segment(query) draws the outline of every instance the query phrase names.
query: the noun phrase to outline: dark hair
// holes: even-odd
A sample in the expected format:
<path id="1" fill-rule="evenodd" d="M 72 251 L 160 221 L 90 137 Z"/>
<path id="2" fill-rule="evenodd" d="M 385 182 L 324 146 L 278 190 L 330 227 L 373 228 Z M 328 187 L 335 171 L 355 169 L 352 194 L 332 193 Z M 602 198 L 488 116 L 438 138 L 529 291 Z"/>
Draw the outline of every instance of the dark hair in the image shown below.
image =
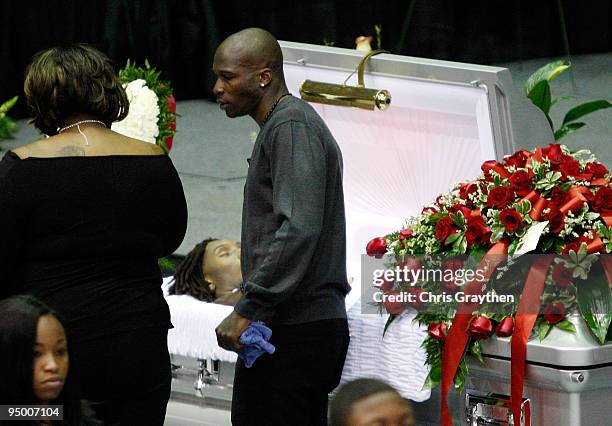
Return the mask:
<path id="1" fill-rule="evenodd" d="M 347 383 L 339 388 L 330 405 L 329 414 L 330 426 L 349 426 L 346 422 L 354 403 L 375 394 L 386 392 L 392 392 L 401 397 L 397 391 L 393 387 L 382 381 L 370 378 L 360 378 Z"/>
<path id="2" fill-rule="evenodd" d="M 168 292 L 171 294 L 188 294 L 202 301 L 211 302 L 215 301 L 215 296 L 210 287 L 210 283 L 204 278 L 203 267 L 204 254 L 208 243 L 218 240 L 214 238 L 208 238 L 198 244 L 191 250 L 177 267 L 175 273 L 174 283 Z"/>
<path id="3" fill-rule="evenodd" d="M 34 404 L 38 403 L 33 390 L 33 372 L 34 358 L 33 349 L 35 345 L 39 318 L 48 315 L 55 316 L 61 324 L 62 322 L 61 316 L 43 302 L 30 295 L 19 295 L 0 301 L 0 357 L 0 404 L 21 405 Z M 52 404 L 64 405 L 64 420 L 62 424 L 76 425 L 80 423 L 80 401 L 77 395 L 76 389 L 69 372 L 61 394 Z"/>
<path id="4" fill-rule="evenodd" d="M 121 120 L 127 116 L 129 105 L 126 93 L 107 56 L 90 46 L 83 44 L 53 47 L 35 54 L 26 70 L 24 89 L 28 106 L 32 116 L 32 123 L 40 130 L 48 135 L 56 135 L 58 128 L 65 124 L 65 120 L 74 114 L 88 114 L 102 121 L 109 127 L 112 122 Z"/>

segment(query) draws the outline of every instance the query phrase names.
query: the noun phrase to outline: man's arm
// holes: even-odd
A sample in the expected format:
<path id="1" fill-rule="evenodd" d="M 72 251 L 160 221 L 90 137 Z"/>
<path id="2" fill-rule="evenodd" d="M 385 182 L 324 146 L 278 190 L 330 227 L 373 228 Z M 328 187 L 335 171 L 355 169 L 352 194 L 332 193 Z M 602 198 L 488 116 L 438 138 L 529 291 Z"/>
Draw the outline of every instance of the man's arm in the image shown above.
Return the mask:
<path id="1" fill-rule="evenodd" d="M 253 320 L 267 320 L 273 315 L 276 306 L 291 296 L 304 277 L 314 255 L 319 239 L 322 226 L 325 206 L 327 165 L 325 149 L 320 138 L 303 123 L 291 121 L 279 125 L 274 131 L 266 146 L 270 153 L 273 196 L 273 207 L 275 215 L 280 218 L 278 228 L 261 265 L 248 279 L 244 284 L 245 296 L 235 305 L 235 311 L 243 317 Z"/>

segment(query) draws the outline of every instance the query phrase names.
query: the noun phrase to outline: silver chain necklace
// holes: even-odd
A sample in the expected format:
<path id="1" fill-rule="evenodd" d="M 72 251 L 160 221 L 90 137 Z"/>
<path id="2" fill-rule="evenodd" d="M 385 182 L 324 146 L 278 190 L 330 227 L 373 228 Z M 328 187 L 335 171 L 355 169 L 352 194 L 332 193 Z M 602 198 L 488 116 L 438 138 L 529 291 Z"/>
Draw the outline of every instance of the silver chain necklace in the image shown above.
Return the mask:
<path id="1" fill-rule="evenodd" d="M 82 135 L 85 140 L 87 146 L 89 143 L 86 135 L 81 131 L 80 126 L 80 125 L 85 124 L 99 124 L 103 126 L 104 128 L 107 125 L 103 122 L 98 120 L 82 120 L 80 121 L 79 121 L 69 125 L 62 128 L 58 128 L 58 134 L 63 132 L 64 131 L 74 127 L 77 127 L 78 132 Z"/>

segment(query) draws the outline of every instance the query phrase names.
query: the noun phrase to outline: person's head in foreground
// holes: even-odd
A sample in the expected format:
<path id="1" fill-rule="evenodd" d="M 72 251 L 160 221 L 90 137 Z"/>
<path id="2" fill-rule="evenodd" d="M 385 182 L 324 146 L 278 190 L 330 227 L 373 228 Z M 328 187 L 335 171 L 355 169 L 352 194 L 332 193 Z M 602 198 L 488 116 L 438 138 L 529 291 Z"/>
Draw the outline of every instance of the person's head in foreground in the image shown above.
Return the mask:
<path id="1" fill-rule="evenodd" d="M 406 400 L 391 386 L 379 380 L 367 378 L 361 378 L 341 386 L 330 405 L 330 426 L 415 426 L 413 411 L 410 403 Z"/>
<path id="2" fill-rule="evenodd" d="M 218 102 L 228 117 L 236 117 L 249 115 L 260 124 L 265 121 L 267 113 L 278 97 L 288 92 L 285 83 L 283 72 L 283 58 L 281 49 L 275 37 L 265 30 L 258 28 L 248 28 L 232 35 L 225 39 L 217 49 L 214 58 L 213 69 L 217 76 L 213 91 Z"/>
<path id="3" fill-rule="evenodd" d="M 34 125 L 45 134 L 51 136 L 56 135 L 60 129 L 79 120 L 99 120 L 109 129 L 112 122 L 121 120 L 126 117 L 129 107 L 127 96 L 108 58 L 101 52 L 90 46 L 82 44 L 74 44 L 50 48 L 36 54 L 26 70 L 24 89 L 28 106 L 32 115 Z"/>
<path id="4" fill-rule="evenodd" d="M 218 239 L 209 238 L 196 245 L 176 268 L 174 283 L 170 290 L 170 294 L 187 294 L 203 301 L 232 305 L 236 303 L 242 278 L 240 260 L 240 243 L 234 240 Z"/>
<path id="5" fill-rule="evenodd" d="M 19 295 L 0 301 L 0 374 L 0 404 L 68 404 L 69 398 L 73 396 L 72 386 L 68 379 L 69 359 L 66 333 L 57 313 L 33 296 Z"/>

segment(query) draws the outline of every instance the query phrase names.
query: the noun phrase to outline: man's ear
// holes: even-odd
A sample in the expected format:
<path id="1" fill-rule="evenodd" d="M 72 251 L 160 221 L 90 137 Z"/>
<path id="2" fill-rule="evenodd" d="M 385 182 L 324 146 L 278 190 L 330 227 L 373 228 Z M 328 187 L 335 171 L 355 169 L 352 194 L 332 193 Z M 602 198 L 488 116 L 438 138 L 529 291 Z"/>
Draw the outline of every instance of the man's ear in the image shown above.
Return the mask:
<path id="1" fill-rule="evenodd" d="M 272 70 L 269 68 L 264 68 L 259 71 L 259 84 L 261 88 L 265 87 L 271 83 L 272 79 Z"/>

